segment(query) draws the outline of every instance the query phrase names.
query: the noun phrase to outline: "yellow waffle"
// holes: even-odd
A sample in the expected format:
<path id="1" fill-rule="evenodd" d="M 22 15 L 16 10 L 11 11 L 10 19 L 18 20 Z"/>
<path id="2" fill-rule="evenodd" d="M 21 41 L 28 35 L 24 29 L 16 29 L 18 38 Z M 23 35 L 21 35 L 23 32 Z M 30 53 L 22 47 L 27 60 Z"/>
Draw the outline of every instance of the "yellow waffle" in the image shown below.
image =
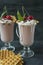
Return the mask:
<path id="1" fill-rule="evenodd" d="M 16 17 L 11 15 L 13 23 L 14 21 L 15 23 L 17 19 L 16 18 Z"/>
<path id="2" fill-rule="evenodd" d="M 17 56 L 14 52 L 6 50 L 1 50 L 0 53 L 0 59 L 3 61 L 0 61 L 0 65 L 22 65 L 23 63 L 23 61 L 21 60 L 23 60 L 20 54 L 17 54 Z"/>
<path id="3" fill-rule="evenodd" d="M 10 55 L 14 56 L 15 55 L 12 51 L 6 50 L 0 50 L 0 59 L 6 59 L 4 58 L 10 57 Z"/>
<path id="4" fill-rule="evenodd" d="M 0 59 L 0 65 L 2 65 L 3 62 L 4 61 Z"/>
<path id="5" fill-rule="evenodd" d="M 22 64 L 23 63 L 21 59 L 22 58 L 20 58 L 16 55 L 13 57 L 11 56 L 6 59 L 2 60 L 4 61 L 3 64 L 4 65 L 15 65 Z"/>

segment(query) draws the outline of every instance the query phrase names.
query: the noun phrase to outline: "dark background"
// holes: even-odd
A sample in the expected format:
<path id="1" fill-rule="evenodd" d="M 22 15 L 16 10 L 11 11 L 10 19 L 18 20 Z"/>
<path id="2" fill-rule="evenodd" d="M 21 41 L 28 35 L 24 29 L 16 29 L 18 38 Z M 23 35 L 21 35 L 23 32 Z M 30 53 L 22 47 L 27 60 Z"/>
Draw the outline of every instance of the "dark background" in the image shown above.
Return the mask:
<path id="1" fill-rule="evenodd" d="M 34 16 L 38 21 L 39 19 L 39 23 L 36 27 L 35 34 L 35 40 L 41 40 L 42 42 L 43 38 L 43 0 L 0 0 L 0 15 L 2 13 L 3 9 L 3 8 L 6 4 L 8 11 L 8 13 L 16 16 L 16 13 L 18 9 L 22 12 L 21 10 L 22 4 L 24 6 L 29 13 L 29 14 Z M 15 41 L 16 40 L 19 38 L 15 37 Z M 16 36 L 16 31 L 15 34 Z"/>
<path id="2" fill-rule="evenodd" d="M 36 27 L 35 32 L 35 39 L 34 44 L 30 47 L 35 53 L 35 55 L 31 58 L 25 59 L 24 57 L 24 65 L 43 65 L 43 0 L 0 0 L 0 15 L 2 13 L 3 9 L 3 8 L 6 4 L 8 11 L 8 13 L 16 16 L 16 13 L 18 9 L 19 9 L 22 14 L 21 8 L 23 4 L 23 6 L 24 6 L 29 13 L 29 14 L 34 16 L 34 19 L 35 17 L 38 21 L 39 19 L 39 23 Z M 19 43 L 18 39 L 19 39 L 16 35 L 16 30 L 15 32 L 17 24 L 15 24 L 14 29 L 14 39 L 17 40 L 13 42 L 13 46 L 15 46 L 16 50 L 15 48 L 15 52 L 19 52 L 22 48 L 22 47 Z M 2 45 L 3 47 L 2 41 L 0 41 L 0 49 L 1 47 Z"/>

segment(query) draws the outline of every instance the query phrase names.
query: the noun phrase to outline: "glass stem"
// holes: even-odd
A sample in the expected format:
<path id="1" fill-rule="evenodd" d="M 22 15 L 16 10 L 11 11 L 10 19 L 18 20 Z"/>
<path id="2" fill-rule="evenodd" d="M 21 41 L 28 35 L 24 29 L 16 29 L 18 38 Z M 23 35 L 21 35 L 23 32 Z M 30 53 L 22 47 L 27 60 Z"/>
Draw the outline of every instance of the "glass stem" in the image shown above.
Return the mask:
<path id="1" fill-rule="evenodd" d="M 30 47 L 25 47 L 23 48 L 25 53 L 28 53 L 30 51 Z"/>
<path id="2" fill-rule="evenodd" d="M 10 43 L 5 43 L 6 48 L 7 47 L 10 47 Z"/>

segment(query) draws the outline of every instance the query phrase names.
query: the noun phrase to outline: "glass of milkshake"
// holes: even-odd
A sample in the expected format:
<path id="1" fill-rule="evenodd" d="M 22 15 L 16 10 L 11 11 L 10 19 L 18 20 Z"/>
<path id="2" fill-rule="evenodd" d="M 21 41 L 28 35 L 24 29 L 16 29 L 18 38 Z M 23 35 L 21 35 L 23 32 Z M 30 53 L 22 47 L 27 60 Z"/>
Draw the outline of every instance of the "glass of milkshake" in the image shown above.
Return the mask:
<path id="1" fill-rule="evenodd" d="M 22 51 L 20 51 L 20 53 L 22 56 L 23 57 L 28 58 L 33 56 L 34 54 L 34 53 L 30 48 L 31 44 L 32 45 L 34 41 L 34 39 L 35 27 L 38 21 L 37 21 L 33 19 L 29 20 L 27 18 L 27 20 L 19 22 L 18 23 L 19 33 L 18 35 L 18 30 L 16 28 L 16 33 L 19 38 L 20 42 L 20 44 L 24 46 Z"/>
<path id="2" fill-rule="evenodd" d="M 15 49 L 15 47 L 13 46 L 11 46 L 10 42 L 12 42 L 14 38 L 14 22 L 12 22 L 11 17 L 12 16 L 7 15 L 9 16 L 4 17 L 0 20 L 0 24 L 1 36 L 1 41 L 5 42 L 4 43 L 4 46 L 0 49 L 4 49 L 4 50 L 8 49 L 14 51 Z"/>

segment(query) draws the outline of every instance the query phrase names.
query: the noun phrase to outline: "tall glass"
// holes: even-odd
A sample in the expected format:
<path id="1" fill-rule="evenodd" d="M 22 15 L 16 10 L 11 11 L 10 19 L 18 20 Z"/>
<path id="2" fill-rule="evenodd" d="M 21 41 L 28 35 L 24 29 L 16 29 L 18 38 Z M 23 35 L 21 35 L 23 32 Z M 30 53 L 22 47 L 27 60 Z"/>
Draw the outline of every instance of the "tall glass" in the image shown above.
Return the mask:
<path id="1" fill-rule="evenodd" d="M 32 45 L 34 41 L 34 36 L 35 28 L 36 24 L 24 25 L 18 23 L 19 33 L 18 35 L 18 30 L 16 28 L 16 33 L 20 40 L 20 44 L 24 46 L 23 48 L 24 49 L 20 51 L 20 53 L 22 56 L 23 57 L 28 58 L 33 56 L 34 54 L 34 53 L 30 48 L 31 44 Z"/>
<path id="2" fill-rule="evenodd" d="M 4 49 L 4 50 L 8 49 L 14 51 L 15 49 L 15 47 L 11 46 L 10 42 L 12 42 L 14 38 L 14 22 L 10 22 L 12 23 L 0 23 L 1 36 L 1 40 L 4 42 L 4 46 L 0 49 Z"/>

